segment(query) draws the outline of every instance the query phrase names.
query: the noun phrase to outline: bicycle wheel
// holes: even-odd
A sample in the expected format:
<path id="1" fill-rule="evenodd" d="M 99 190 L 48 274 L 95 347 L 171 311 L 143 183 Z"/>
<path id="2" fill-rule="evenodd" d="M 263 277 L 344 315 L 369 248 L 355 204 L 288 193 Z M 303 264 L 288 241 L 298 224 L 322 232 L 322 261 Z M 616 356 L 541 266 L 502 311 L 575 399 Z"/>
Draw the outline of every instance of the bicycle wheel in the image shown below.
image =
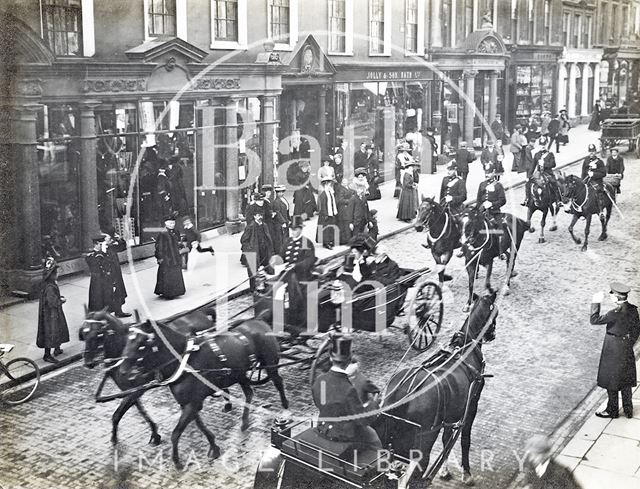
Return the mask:
<path id="1" fill-rule="evenodd" d="M 39 385 L 40 379 L 40 370 L 36 363 L 30 359 L 21 357 L 10 360 L 4 367 L 4 375 L 8 380 L 4 379 L 0 386 L 0 394 L 3 402 L 10 405 L 17 405 L 26 402 L 33 396 Z"/>

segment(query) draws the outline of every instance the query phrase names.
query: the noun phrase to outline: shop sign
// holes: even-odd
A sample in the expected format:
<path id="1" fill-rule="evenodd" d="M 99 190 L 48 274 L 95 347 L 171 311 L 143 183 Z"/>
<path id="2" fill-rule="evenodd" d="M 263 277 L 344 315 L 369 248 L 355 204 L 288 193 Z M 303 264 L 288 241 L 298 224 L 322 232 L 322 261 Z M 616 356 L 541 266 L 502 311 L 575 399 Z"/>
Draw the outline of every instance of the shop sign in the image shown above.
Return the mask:
<path id="1" fill-rule="evenodd" d="M 87 79 L 83 81 L 82 91 L 86 93 L 92 92 L 96 93 L 111 92 L 117 93 L 120 92 L 130 92 L 145 91 L 146 83 L 146 79 L 93 79 L 91 80 Z"/>
<path id="2" fill-rule="evenodd" d="M 534 52 L 533 55 L 533 60 L 536 61 L 556 62 L 558 58 L 556 54 L 552 53 L 538 52 Z"/>
<path id="3" fill-rule="evenodd" d="M 192 88 L 196 90 L 227 90 L 240 89 L 240 78 L 201 78 L 192 83 Z"/>
<path id="4" fill-rule="evenodd" d="M 431 71 L 422 69 L 400 69 L 398 70 L 380 70 L 348 71 L 344 71 L 335 77 L 341 81 L 394 81 L 417 80 L 422 80 L 433 79 L 433 74 Z"/>

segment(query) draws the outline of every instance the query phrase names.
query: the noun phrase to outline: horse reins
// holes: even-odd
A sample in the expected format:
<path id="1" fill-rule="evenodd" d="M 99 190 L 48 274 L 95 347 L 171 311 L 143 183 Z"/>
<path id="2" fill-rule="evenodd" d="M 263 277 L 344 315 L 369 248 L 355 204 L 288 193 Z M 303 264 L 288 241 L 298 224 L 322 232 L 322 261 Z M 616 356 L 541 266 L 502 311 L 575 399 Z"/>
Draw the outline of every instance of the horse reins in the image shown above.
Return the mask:
<path id="1" fill-rule="evenodd" d="M 443 212 L 445 217 L 445 221 L 441 232 L 439 236 L 436 238 L 433 237 L 430 232 L 430 227 L 428 227 L 427 234 L 428 239 L 432 242 L 434 243 L 442 238 L 447 230 L 448 230 L 449 224 L 449 216 L 445 209 Z"/>

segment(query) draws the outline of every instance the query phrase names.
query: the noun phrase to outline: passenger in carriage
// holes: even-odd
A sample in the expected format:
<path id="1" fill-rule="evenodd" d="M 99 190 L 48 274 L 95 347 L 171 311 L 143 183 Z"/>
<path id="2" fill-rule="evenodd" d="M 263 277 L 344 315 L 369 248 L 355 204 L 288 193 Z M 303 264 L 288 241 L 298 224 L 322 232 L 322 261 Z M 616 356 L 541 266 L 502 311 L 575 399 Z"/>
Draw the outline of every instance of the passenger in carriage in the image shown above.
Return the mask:
<path id="1" fill-rule="evenodd" d="M 319 410 L 319 419 L 316 429 L 321 436 L 329 440 L 339 442 L 349 442 L 356 448 L 375 449 L 382 448 L 382 444 L 376 432 L 370 425 L 376 417 L 365 415 L 369 410 L 377 408 L 378 402 L 369 401 L 368 410 L 359 396 L 356 387 L 350 382 L 348 369 L 352 361 L 351 347 L 353 338 L 338 333 L 332 337 L 332 348 L 330 356 L 332 366 L 329 371 L 319 376 L 312 385 L 312 394 L 314 403 Z M 346 417 L 350 418 L 343 421 L 338 419 Z"/>

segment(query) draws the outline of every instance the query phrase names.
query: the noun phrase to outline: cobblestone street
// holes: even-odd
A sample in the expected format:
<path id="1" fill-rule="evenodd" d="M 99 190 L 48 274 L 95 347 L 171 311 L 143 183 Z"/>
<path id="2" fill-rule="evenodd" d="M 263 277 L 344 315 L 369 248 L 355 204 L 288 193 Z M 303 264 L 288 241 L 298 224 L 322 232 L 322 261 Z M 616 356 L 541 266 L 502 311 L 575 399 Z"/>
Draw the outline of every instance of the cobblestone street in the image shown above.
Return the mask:
<path id="1" fill-rule="evenodd" d="M 640 191 L 635 183 L 640 181 L 639 161 L 625 158 L 627 169 L 618 201 L 619 212 L 614 209 L 607 242 L 596 241 L 601 228 L 597 218 L 593 221 L 588 252 L 582 253 L 566 231 L 571 217 L 561 211 L 556 232 L 546 232 L 547 243 L 538 244 L 539 213 L 532 220 L 537 232 L 525 236 L 516 266 L 519 274 L 512 282 L 510 296 L 500 296 L 496 340 L 484 347 L 488 378 L 472 433 L 471 466 L 479 488 L 505 488 L 517 474 L 525 440 L 533 434 L 549 434 L 594 387 L 604 328 L 589 326 L 589 306 L 592 293 L 606 289 L 613 278 L 629 283 L 633 290 L 629 301 L 637 303 L 640 286 L 636 261 L 640 253 Z M 115 450 L 110 443 L 111 417 L 117 402 L 96 404 L 92 397 L 102 375 L 76 363 L 45 378 L 36 397 L 24 405 L 1 410 L 0 486 L 7 488 L 57 489 L 112 488 L 252 488 L 254 473 L 263 450 L 269 445 L 269 427 L 281 407 L 273 384 L 257 387 L 249 430 L 240 432 L 240 407 L 237 402 L 231 412 L 224 414 L 220 398 L 207 399 L 202 418 L 215 434 L 224 455 L 213 463 L 207 460 L 208 441 L 193 425 L 188 427 L 181 440 L 181 455 L 187 466 L 183 472 L 177 472 L 170 460 L 170 434 L 181 411 L 166 388 L 149 391 L 142 400 L 164 439 L 159 447 L 149 446 L 150 429 L 134 409 L 123 418 L 119 430 L 119 444 Z M 378 385 L 382 387 L 394 372 L 409 343 L 400 330 L 393 329 L 381 335 L 356 333 L 355 348 L 363 370 Z M 448 269 L 455 279 L 446 285 L 443 327 L 439 341 L 446 341 L 463 323 L 462 307 L 467 294 L 467 278 L 461 258 L 454 258 Z M 433 266 L 430 252 L 422 247 L 427 235 L 409 231 L 384 241 L 387 253 L 405 267 Z M 282 370 L 294 416 L 310 417 L 316 414 L 310 395 L 307 370 L 295 367 Z M 522 187 L 507 193 L 508 204 L 503 210 L 526 218 Z M 461 455 L 457 446 L 450 459 L 455 478 L 450 482 L 435 481 L 434 487 L 461 487 L 455 462 Z M 495 263 L 493 285 L 497 290 L 503 283 L 505 262 Z M 410 351 L 405 362 L 415 364 L 427 357 Z M 231 313 L 249 304 L 245 297 L 231 303 Z M 484 279 L 484 269 L 475 285 L 480 292 Z M 578 236 L 583 234 L 584 220 L 575 225 Z M 242 396 L 239 387 L 231 388 L 233 396 Z M 405 318 L 399 317 L 395 324 L 401 327 Z M 578 173 L 575 164 L 568 172 Z"/>

